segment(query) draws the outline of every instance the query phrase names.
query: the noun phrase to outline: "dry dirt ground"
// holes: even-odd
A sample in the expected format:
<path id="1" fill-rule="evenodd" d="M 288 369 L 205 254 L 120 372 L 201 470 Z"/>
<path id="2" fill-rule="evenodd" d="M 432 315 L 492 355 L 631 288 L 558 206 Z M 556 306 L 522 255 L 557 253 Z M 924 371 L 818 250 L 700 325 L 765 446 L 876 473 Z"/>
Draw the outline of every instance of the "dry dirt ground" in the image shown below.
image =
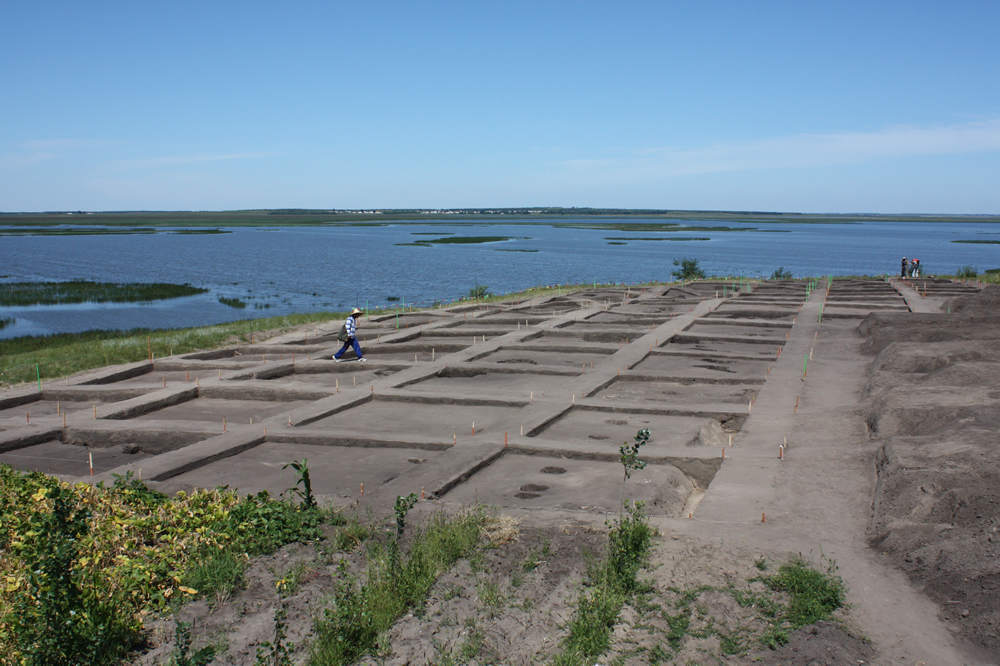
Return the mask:
<path id="1" fill-rule="evenodd" d="M 369 363 L 333 363 L 336 325 L 305 330 L 256 344 L 107 369 L 0 396 L 0 462 L 88 482 L 133 469 L 163 492 L 226 484 L 246 492 L 282 492 L 295 482 L 283 464 L 306 456 L 319 498 L 383 526 L 397 495 L 424 494 L 409 522 L 483 502 L 519 523 L 516 536 L 460 563 L 437 582 L 425 608 L 401 619 L 383 639 L 371 664 L 544 663 L 558 651 L 591 557 L 599 555 L 622 498 L 644 500 L 658 533 L 643 592 L 624 608 L 605 664 L 986 664 L 1000 662 L 997 543 L 997 391 L 991 382 L 999 358 L 996 292 L 949 283 L 839 280 L 808 290 L 805 281 L 771 282 L 735 294 L 712 283 L 649 290 L 601 289 L 553 298 L 361 321 Z M 224 599 L 200 600 L 179 610 L 178 619 L 194 621 L 194 639 L 227 646 L 217 663 L 252 665 L 260 642 L 273 638 L 275 608 L 284 605 L 296 662 L 306 659 L 312 623 L 345 570 L 362 573 L 363 549 L 338 549 L 333 527 L 328 542 L 294 545 L 252 563 L 245 588 Z M 822 567 L 834 565 L 848 588 L 848 605 L 830 622 L 805 627 L 777 651 L 760 646 L 765 604 L 745 601 L 765 591 L 757 578 L 796 553 Z M 642 427 L 653 434 L 642 455 L 651 463 L 622 487 L 618 448 Z M 151 648 L 135 663 L 164 664 L 173 650 L 173 620 L 150 621 Z M 291 573 L 297 585 L 282 601 L 274 584 Z M 94 454 L 96 477 L 86 476 L 86 445 Z"/>

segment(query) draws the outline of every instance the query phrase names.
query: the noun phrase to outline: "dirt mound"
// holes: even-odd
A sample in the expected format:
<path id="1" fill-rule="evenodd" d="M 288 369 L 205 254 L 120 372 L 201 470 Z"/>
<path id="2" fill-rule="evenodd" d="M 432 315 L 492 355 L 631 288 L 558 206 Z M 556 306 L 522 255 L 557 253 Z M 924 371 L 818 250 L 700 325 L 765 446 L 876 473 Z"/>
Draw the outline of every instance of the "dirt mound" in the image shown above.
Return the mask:
<path id="1" fill-rule="evenodd" d="M 815 624 L 803 628 L 791 634 L 789 642 L 777 650 L 755 654 L 752 663 L 768 666 L 854 666 L 870 662 L 876 652 L 869 643 L 846 632 L 835 623 L 820 621 Z"/>
<path id="2" fill-rule="evenodd" d="M 978 294 L 967 296 L 956 297 L 949 300 L 944 304 L 944 308 L 949 309 L 953 313 L 976 315 L 996 313 L 1000 311 L 1000 286 L 991 284 L 984 287 Z"/>
<path id="3" fill-rule="evenodd" d="M 1000 393 L 997 389 L 1000 372 L 1000 290 L 991 289 L 975 296 L 960 299 L 958 315 L 874 315 L 862 322 L 861 331 L 869 335 L 864 348 L 879 352 L 868 369 L 865 416 L 872 436 L 881 444 L 876 453 L 877 478 L 869 527 L 869 545 L 891 558 L 939 607 L 952 630 L 985 649 L 994 660 L 1000 657 L 1000 464 Z"/>

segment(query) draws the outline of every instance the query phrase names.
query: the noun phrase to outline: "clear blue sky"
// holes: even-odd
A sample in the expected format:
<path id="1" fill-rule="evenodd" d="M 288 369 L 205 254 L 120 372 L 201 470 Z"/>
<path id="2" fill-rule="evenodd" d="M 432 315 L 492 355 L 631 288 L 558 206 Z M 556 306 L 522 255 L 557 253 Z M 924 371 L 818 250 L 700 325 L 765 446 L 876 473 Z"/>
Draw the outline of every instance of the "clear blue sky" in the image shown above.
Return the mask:
<path id="1" fill-rule="evenodd" d="M 1000 1 L 947 2 L 478 2 L 176 2 L 63 2 L 8 0 L 0 4 L 0 211 L 531 206 L 579 206 L 837 212 L 1000 213 Z"/>

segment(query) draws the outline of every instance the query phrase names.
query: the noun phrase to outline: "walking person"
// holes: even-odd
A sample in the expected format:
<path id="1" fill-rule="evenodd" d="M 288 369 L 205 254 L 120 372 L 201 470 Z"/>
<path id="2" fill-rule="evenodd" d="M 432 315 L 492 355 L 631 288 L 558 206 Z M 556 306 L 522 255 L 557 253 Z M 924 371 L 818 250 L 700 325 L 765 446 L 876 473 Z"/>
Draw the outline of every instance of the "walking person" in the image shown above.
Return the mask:
<path id="1" fill-rule="evenodd" d="M 356 336 L 357 319 L 364 314 L 360 309 L 354 308 L 338 333 L 338 339 L 344 342 L 343 347 L 332 357 L 336 362 L 340 362 L 341 358 L 350 347 L 352 346 L 358 361 L 364 362 L 368 360 L 363 357 L 361 349 Z"/>
<path id="2" fill-rule="evenodd" d="M 902 260 L 900 277 L 905 279 L 907 276 L 908 270 L 908 262 L 906 257 L 903 257 Z"/>

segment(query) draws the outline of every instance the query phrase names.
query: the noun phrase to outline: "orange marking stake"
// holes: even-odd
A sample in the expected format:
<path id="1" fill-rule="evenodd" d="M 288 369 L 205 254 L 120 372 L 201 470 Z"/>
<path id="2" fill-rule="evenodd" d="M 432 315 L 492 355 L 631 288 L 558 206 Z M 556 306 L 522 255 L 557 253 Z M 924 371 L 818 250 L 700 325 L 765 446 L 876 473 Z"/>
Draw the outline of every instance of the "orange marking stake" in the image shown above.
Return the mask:
<path id="1" fill-rule="evenodd" d="M 165 377 L 166 376 L 162 377 L 163 387 L 166 388 L 166 381 Z"/>
<path id="2" fill-rule="evenodd" d="M 364 494 L 364 485 L 362 482 L 360 485 L 360 493 L 362 497 Z"/>
<path id="3" fill-rule="evenodd" d="M 722 451 L 722 458 L 725 459 L 725 448 L 723 448 Z"/>
<path id="4" fill-rule="evenodd" d="M 784 447 L 783 445 L 779 445 L 779 454 L 778 456 L 779 460 L 783 460 L 784 456 Z"/>
<path id="5" fill-rule="evenodd" d="M 97 419 L 97 408 L 96 403 L 93 407 L 94 419 Z"/>
<path id="6" fill-rule="evenodd" d="M 475 434 L 475 424 L 473 421 L 472 426 L 472 436 L 476 435 Z"/>
<path id="7" fill-rule="evenodd" d="M 219 371 L 219 380 L 223 379 L 222 378 L 222 373 L 220 369 Z"/>
<path id="8" fill-rule="evenodd" d="M 508 443 L 507 438 L 508 440 L 508 435 L 507 431 L 505 431 L 504 442 L 504 446 L 507 447 Z"/>
<path id="9" fill-rule="evenodd" d="M 186 370 L 185 373 L 186 373 L 185 380 L 186 382 L 190 382 L 190 377 L 189 370 Z"/>
<path id="10" fill-rule="evenodd" d="M 424 487 L 421 487 L 421 499 L 425 499 L 425 492 Z"/>
<path id="11" fill-rule="evenodd" d="M 66 427 L 66 414 L 64 413 L 62 414 L 63 424 L 63 429 L 67 428 Z"/>
<path id="12" fill-rule="evenodd" d="M 93 471 L 93 462 L 92 453 L 88 447 L 88 459 L 90 471 L 90 475 L 93 476 L 94 472 Z"/>
<path id="13" fill-rule="evenodd" d="M 26 421 L 29 425 L 30 423 L 30 413 L 26 413 Z"/>
<path id="14" fill-rule="evenodd" d="M 292 424 L 292 420 L 290 414 L 288 417 L 288 425 L 291 426 Z"/>
<path id="15" fill-rule="evenodd" d="M 227 432 L 226 421 L 226 417 L 224 417 L 223 420 L 223 431 L 224 433 Z"/>

